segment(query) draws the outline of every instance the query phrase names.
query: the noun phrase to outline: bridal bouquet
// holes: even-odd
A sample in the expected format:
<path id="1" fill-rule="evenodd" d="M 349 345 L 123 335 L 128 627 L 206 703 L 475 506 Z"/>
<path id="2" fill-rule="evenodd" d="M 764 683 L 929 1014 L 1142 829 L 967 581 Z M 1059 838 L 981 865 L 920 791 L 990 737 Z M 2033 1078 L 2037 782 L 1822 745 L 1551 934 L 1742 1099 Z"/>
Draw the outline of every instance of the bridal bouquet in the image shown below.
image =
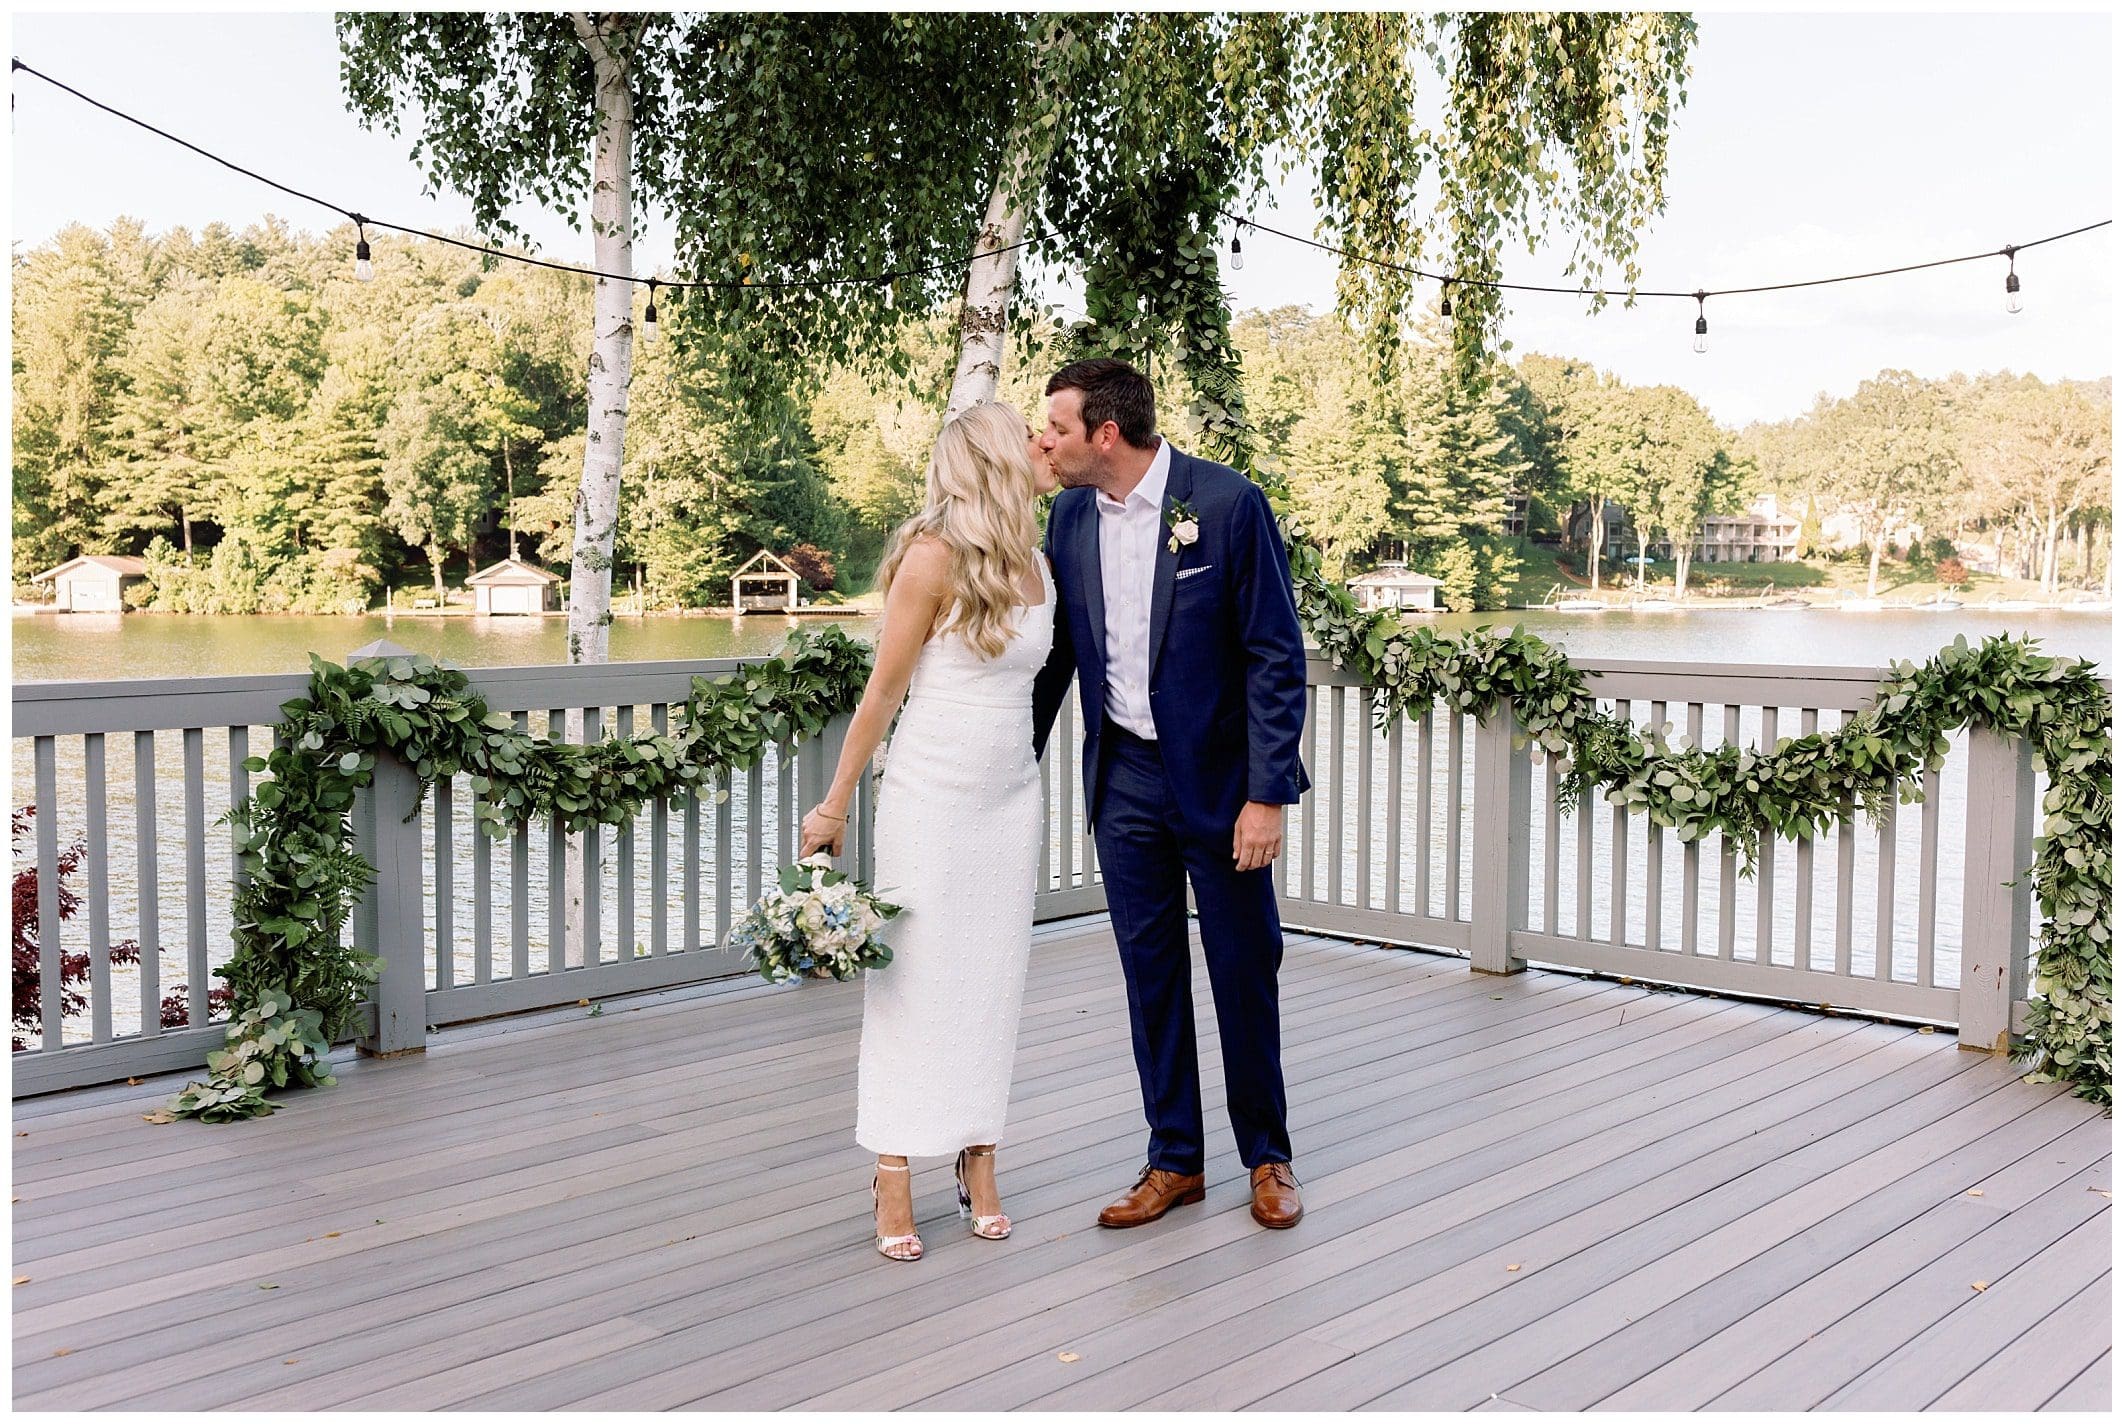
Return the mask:
<path id="1" fill-rule="evenodd" d="M 899 907 L 882 901 L 856 881 L 832 867 L 830 857 L 821 853 L 782 868 L 777 887 L 763 895 L 732 930 L 726 947 L 746 952 L 753 967 L 770 982 L 781 983 L 803 976 L 849 980 L 862 968 L 879 967 L 891 961 L 891 950 L 877 935 L 886 922 L 901 912 Z"/>

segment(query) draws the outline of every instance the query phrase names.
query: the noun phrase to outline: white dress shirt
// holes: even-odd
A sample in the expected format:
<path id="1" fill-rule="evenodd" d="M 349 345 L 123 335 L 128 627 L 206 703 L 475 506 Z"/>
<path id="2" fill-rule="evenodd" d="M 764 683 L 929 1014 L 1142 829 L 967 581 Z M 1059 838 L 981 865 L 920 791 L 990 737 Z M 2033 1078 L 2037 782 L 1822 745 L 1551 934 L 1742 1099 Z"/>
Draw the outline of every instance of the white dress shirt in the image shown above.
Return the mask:
<path id="1" fill-rule="evenodd" d="M 1106 681 L 1105 714 L 1118 724 L 1143 739 L 1156 740 L 1157 733 L 1151 710 L 1149 651 L 1151 604 L 1164 501 L 1171 460 L 1171 445 L 1161 439 L 1150 467 L 1124 501 L 1113 500 L 1103 491 L 1095 492 L 1105 621 Z"/>

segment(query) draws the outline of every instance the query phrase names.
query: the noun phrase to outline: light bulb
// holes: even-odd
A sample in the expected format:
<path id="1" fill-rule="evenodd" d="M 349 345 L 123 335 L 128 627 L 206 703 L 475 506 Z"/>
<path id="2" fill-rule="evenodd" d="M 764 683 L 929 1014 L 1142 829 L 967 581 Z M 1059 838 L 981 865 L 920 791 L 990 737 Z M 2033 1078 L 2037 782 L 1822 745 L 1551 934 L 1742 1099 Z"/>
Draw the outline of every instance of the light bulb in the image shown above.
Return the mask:
<path id="1" fill-rule="evenodd" d="M 2020 284 L 2017 274 L 2010 270 L 2006 281 L 2007 309 L 2010 314 L 2019 314 L 2024 310 L 2020 292 Z"/>
<path id="2" fill-rule="evenodd" d="M 355 275 L 359 281 L 368 282 L 372 280 L 374 275 L 370 245 L 365 238 L 358 240 L 355 255 Z"/>
<path id="3" fill-rule="evenodd" d="M 1695 324 L 1695 333 L 1692 345 L 1692 350 L 1698 354 L 1705 354 L 1708 349 L 1707 334 L 1708 328 L 1706 319 L 1700 315 Z"/>
<path id="4" fill-rule="evenodd" d="M 644 318 L 643 335 L 646 343 L 652 343 L 656 340 L 658 328 L 658 316 L 655 303 L 655 294 L 656 284 L 653 280 L 649 285 L 649 298 Z"/>
<path id="5" fill-rule="evenodd" d="M 1450 294 L 1450 283 L 1441 282 L 1440 313 L 1442 319 L 1451 319 L 1453 313 L 1452 300 Z"/>
<path id="6" fill-rule="evenodd" d="M 1230 265 L 1233 271 L 1237 271 L 1243 269 L 1243 259 L 1241 242 L 1236 232 L 1231 242 L 1230 257 Z"/>

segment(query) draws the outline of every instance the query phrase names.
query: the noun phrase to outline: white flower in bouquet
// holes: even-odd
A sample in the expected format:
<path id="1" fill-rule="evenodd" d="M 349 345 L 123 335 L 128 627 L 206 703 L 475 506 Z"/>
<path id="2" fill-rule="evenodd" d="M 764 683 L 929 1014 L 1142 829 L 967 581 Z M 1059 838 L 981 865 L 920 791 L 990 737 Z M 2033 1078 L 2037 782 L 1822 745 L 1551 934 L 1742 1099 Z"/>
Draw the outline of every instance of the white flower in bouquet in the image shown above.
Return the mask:
<path id="1" fill-rule="evenodd" d="M 829 858 L 817 855 L 781 869 L 776 887 L 761 896 L 732 931 L 728 946 L 745 951 L 756 969 L 771 982 L 783 982 L 806 975 L 850 979 L 861 969 L 879 967 L 891 961 L 891 950 L 876 933 L 900 911 L 833 867 Z"/>

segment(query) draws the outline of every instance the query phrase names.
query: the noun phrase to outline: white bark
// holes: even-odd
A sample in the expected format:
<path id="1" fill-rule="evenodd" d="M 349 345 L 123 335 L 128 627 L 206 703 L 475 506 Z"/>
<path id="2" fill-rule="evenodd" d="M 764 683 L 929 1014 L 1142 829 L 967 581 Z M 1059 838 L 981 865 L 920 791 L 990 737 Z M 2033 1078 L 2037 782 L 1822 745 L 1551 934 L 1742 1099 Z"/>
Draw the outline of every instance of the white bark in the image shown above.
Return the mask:
<path id="1" fill-rule="evenodd" d="M 1028 109 L 1013 134 L 987 208 L 975 250 L 978 255 L 968 269 L 959 322 L 959 356 L 944 417 L 947 422 L 975 404 L 995 398 L 1006 348 L 1010 306 L 1016 287 L 1021 243 L 1061 123 L 1042 123 L 1037 109 Z M 1052 26 L 1037 45 L 1036 73 L 1048 74 L 1050 57 L 1060 52 L 1069 35 L 1065 26 Z M 1054 74 L 1049 93 L 1067 93 L 1067 76 Z"/>
<path id="2" fill-rule="evenodd" d="M 605 663 L 609 655 L 611 573 L 631 373 L 633 282 L 600 276 L 595 285 L 594 340 L 588 371 L 588 421 L 584 465 L 575 505 L 568 624 L 569 663 Z M 631 149 L 633 114 L 625 60 L 606 42 L 615 27 L 614 16 L 596 20 L 578 12 L 570 16 L 595 64 L 598 126 L 594 147 L 592 213 L 594 265 L 599 272 L 632 275 Z"/>
<path id="3" fill-rule="evenodd" d="M 632 229 L 631 154 L 633 115 L 626 60 L 608 41 L 626 20 L 620 16 L 571 13 L 572 23 L 594 62 L 598 124 L 593 151 L 593 268 L 604 274 L 595 281 L 593 343 L 588 372 L 588 419 L 583 470 L 575 503 L 568 618 L 569 664 L 602 663 L 609 659 L 611 576 L 630 385 L 633 336 Z M 561 963 L 583 963 L 585 879 L 582 835 L 567 836 L 565 880 L 565 944 L 550 947 Z M 584 737 L 582 711 L 568 711 L 563 736 L 578 744 Z"/>

